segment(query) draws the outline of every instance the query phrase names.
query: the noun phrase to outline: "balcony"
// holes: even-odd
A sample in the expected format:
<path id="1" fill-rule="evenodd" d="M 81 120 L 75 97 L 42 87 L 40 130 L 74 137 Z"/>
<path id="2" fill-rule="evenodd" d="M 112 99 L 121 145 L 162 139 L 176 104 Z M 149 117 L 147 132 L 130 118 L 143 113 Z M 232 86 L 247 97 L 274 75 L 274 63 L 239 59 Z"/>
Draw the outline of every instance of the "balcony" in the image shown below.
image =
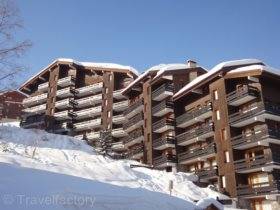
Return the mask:
<path id="1" fill-rule="evenodd" d="M 21 121 L 20 126 L 24 128 L 40 127 L 41 126 L 45 124 L 45 115 L 40 115 L 38 116 L 31 116 L 27 118 L 26 119 Z"/>
<path id="2" fill-rule="evenodd" d="M 46 111 L 46 104 L 41 104 L 43 105 L 33 106 L 35 107 L 26 108 L 22 110 L 25 116 L 29 116 L 39 114 L 45 113 Z"/>
<path id="3" fill-rule="evenodd" d="M 71 85 L 75 85 L 75 81 L 73 77 L 71 76 L 67 76 L 69 77 L 62 78 L 57 81 L 57 85 L 60 87 L 66 87 Z"/>
<path id="4" fill-rule="evenodd" d="M 239 173 L 250 173 L 260 171 L 271 171 L 275 168 L 276 168 L 280 169 L 280 155 L 275 153 L 272 155 L 261 155 L 245 159 L 238 160 L 234 162 L 236 172 Z"/>
<path id="5" fill-rule="evenodd" d="M 143 111 L 143 99 L 139 99 L 138 101 L 132 104 L 130 104 L 128 108 L 124 111 L 124 115 L 126 115 L 126 118 L 131 118 L 142 111 Z"/>
<path id="6" fill-rule="evenodd" d="M 123 142 L 124 142 L 126 148 L 136 144 L 139 144 L 144 141 L 144 135 L 142 129 L 139 129 L 134 131 L 130 133 L 129 134 L 129 135 L 125 137 L 124 138 Z"/>
<path id="7" fill-rule="evenodd" d="M 213 123 L 211 123 L 209 124 L 197 127 L 196 129 L 192 129 L 186 132 L 179 135 L 178 134 L 176 138 L 177 140 L 177 144 L 181 146 L 185 146 L 199 141 L 204 141 L 208 138 L 212 136 L 214 136 L 214 128 Z"/>
<path id="8" fill-rule="evenodd" d="M 46 83 L 43 83 L 39 85 L 38 86 L 38 91 L 43 92 L 47 92 L 49 87 L 49 82 L 44 82 Z"/>
<path id="9" fill-rule="evenodd" d="M 160 155 L 162 156 L 155 157 L 153 160 L 153 165 L 155 168 L 159 168 L 172 167 L 176 166 L 177 161 L 176 160 L 176 156 L 174 155 Z"/>
<path id="10" fill-rule="evenodd" d="M 77 90 L 77 94 L 75 94 L 79 97 L 95 94 L 101 92 L 103 87 L 103 83 L 102 82 L 98 82 L 100 83 L 97 83 L 76 89 Z"/>
<path id="11" fill-rule="evenodd" d="M 112 132 L 112 136 L 116 138 L 118 138 L 122 137 L 127 136 L 127 133 L 122 129 L 124 128 L 116 128 L 118 129 L 113 129 Z"/>
<path id="12" fill-rule="evenodd" d="M 128 120 L 129 121 L 125 123 L 123 127 L 124 127 L 124 129 L 127 133 L 131 132 L 131 131 L 136 129 L 142 126 L 143 126 L 144 122 L 143 118 L 143 114 L 141 113 L 138 114 Z"/>
<path id="13" fill-rule="evenodd" d="M 239 106 L 248 102 L 258 97 L 259 95 L 259 90 L 253 86 L 247 85 L 245 86 L 244 86 L 240 89 L 234 91 L 228 94 L 227 97 L 228 104 L 232 106 Z"/>
<path id="14" fill-rule="evenodd" d="M 63 111 L 54 113 L 54 116 L 56 120 L 63 120 L 72 119 L 73 115 L 73 112 L 68 110 Z"/>
<path id="15" fill-rule="evenodd" d="M 124 100 L 126 101 L 116 102 L 118 103 L 113 103 L 113 110 L 118 112 L 121 111 L 125 111 L 123 110 L 127 109 L 128 105 L 128 100 Z"/>
<path id="16" fill-rule="evenodd" d="M 258 103 L 251 106 L 248 110 L 244 111 L 240 111 L 229 116 L 229 121 L 231 126 L 236 127 L 243 127 L 247 125 L 251 124 L 257 121 L 263 122 L 267 119 L 273 120 L 276 121 L 280 121 L 280 106 L 272 103 L 266 102 L 265 104 L 261 103 Z"/>
<path id="17" fill-rule="evenodd" d="M 65 99 L 58 101 L 55 102 L 55 107 L 59 109 L 63 109 L 73 107 L 74 103 L 74 100 L 72 99 L 68 98 L 66 99 Z"/>
<path id="18" fill-rule="evenodd" d="M 215 145 L 213 144 L 211 144 L 206 147 L 199 148 L 189 151 L 178 154 L 178 160 L 179 164 L 189 164 L 194 162 L 205 161 L 209 158 L 214 157 L 215 157 L 216 153 Z"/>
<path id="19" fill-rule="evenodd" d="M 60 98 L 73 97 L 74 95 L 74 88 L 70 87 L 68 87 L 63 89 L 57 90 L 56 95 L 59 99 Z"/>
<path id="20" fill-rule="evenodd" d="M 163 101 L 161 102 L 157 105 L 152 108 L 152 115 L 155 116 L 160 117 L 167 114 L 168 113 L 173 112 L 173 109 L 174 105 L 172 101 Z"/>
<path id="21" fill-rule="evenodd" d="M 187 112 L 176 118 L 176 123 L 177 127 L 184 128 L 199 122 L 203 122 L 206 119 L 212 116 L 212 105 L 209 103 L 208 105 L 201 107 L 190 112 Z"/>
<path id="22" fill-rule="evenodd" d="M 113 116 L 112 121 L 114 124 L 122 124 L 127 121 L 126 117 L 122 114 L 121 115 L 117 115 Z"/>
<path id="23" fill-rule="evenodd" d="M 136 147 L 132 149 L 129 151 L 129 155 L 128 155 L 130 159 L 137 160 L 141 159 L 143 157 L 144 153 L 143 146 L 140 146 Z"/>
<path id="24" fill-rule="evenodd" d="M 68 128 L 68 123 L 66 122 L 64 122 L 60 124 L 54 125 L 53 130 L 54 133 L 59 133 L 57 134 L 70 131 L 69 126 Z"/>
<path id="25" fill-rule="evenodd" d="M 280 131 L 273 130 L 266 126 L 263 126 L 263 127 L 253 132 L 248 133 L 239 135 L 232 138 L 231 137 L 232 147 L 235 149 L 239 149 L 241 150 L 250 148 L 255 147 L 259 145 L 265 146 L 269 146 L 270 143 L 276 144 L 280 144 Z"/>
<path id="26" fill-rule="evenodd" d="M 257 197 L 268 195 L 279 194 L 280 192 L 280 180 L 273 180 L 275 181 L 261 183 L 250 185 L 245 185 L 237 186 L 237 196 L 242 197 L 252 198 Z"/>
<path id="27" fill-rule="evenodd" d="M 152 128 L 153 126 L 153 132 L 158 133 L 162 133 L 168 130 L 174 130 L 174 119 L 170 118 L 165 118 L 163 119 L 162 119 L 154 123 L 153 122 Z"/>
<path id="28" fill-rule="evenodd" d="M 158 88 L 152 92 L 152 99 L 156 101 L 161 101 L 166 98 L 173 95 L 173 92 L 174 88 L 172 84 L 164 84 L 162 85 Z"/>
<path id="29" fill-rule="evenodd" d="M 153 149 L 158 150 L 163 150 L 167 148 L 175 148 L 175 137 L 173 136 L 164 136 L 166 137 L 159 138 L 153 141 Z"/>
<path id="30" fill-rule="evenodd" d="M 89 140 L 96 140 L 100 138 L 100 132 L 90 132 L 86 134 L 86 138 Z"/>
<path id="31" fill-rule="evenodd" d="M 75 131 L 88 130 L 95 128 L 97 128 L 101 126 L 101 119 L 99 118 L 97 119 L 86 121 L 84 121 L 79 123 L 75 123 L 74 125 L 74 129 Z"/>
<path id="32" fill-rule="evenodd" d="M 47 98 L 48 94 L 46 93 L 38 95 L 34 96 L 31 96 L 27 98 L 23 99 L 23 106 L 25 106 L 25 107 L 39 104 L 43 103 L 47 101 Z"/>
<path id="33" fill-rule="evenodd" d="M 76 106 L 78 108 L 82 108 L 87 107 L 89 106 L 98 104 L 102 102 L 102 94 L 98 94 L 100 95 L 96 95 L 88 97 L 75 100 Z"/>
<path id="34" fill-rule="evenodd" d="M 126 150 L 123 143 L 121 142 L 114 142 L 116 143 L 112 143 L 111 148 L 113 151 L 117 151 L 118 152 Z"/>
<path id="35" fill-rule="evenodd" d="M 113 98 L 120 100 L 120 99 L 124 99 L 127 98 L 123 95 L 121 93 L 123 89 L 119 89 L 121 90 L 117 90 L 113 91 Z"/>
<path id="36" fill-rule="evenodd" d="M 209 182 L 210 180 L 217 179 L 218 177 L 218 171 L 217 167 L 207 167 L 209 168 L 205 168 L 195 171 L 195 174 L 199 177 L 199 181 L 202 182 Z"/>
<path id="37" fill-rule="evenodd" d="M 99 107 L 87 108 L 89 109 L 83 109 L 79 111 L 75 111 L 74 113 L 75 115 L 75 119 L 84 119 L 96 116 L 101 115 L 102 110 L 101 106 L 97 106 Z"/>

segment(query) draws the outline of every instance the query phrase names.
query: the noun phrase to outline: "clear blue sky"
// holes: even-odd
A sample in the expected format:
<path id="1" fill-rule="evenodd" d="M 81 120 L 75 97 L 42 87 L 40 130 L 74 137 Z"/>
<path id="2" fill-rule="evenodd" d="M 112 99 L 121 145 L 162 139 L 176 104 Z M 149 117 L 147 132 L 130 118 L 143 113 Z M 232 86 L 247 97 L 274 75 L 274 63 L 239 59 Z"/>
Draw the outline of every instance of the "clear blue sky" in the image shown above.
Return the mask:
<path id="1" fill-rule="evenodd" d="M 280 0 L 236 0 L 232 1 L 226 0 L 191 0 L 98 0 L 17 0 L 25 26 L 24 30 L 19 33 L 19 37 L 30 39 L 35 44 L 24 58 L 23 63 L 30 67 L 28 72 L 21 78 L 23 81 L 47 65 L 54 59 L 58 57 L 69 57 L 82 61 L 105 62 L 113 62 L 133 66 L 141 72 L 154 64 L 165 63 L 184 62 L 188 59 L 193 59 L 203 66 L 210 68 L 221 61 L 244 58 L 257 58 L 261 59 L 273 67 L 280 68 Z"/>

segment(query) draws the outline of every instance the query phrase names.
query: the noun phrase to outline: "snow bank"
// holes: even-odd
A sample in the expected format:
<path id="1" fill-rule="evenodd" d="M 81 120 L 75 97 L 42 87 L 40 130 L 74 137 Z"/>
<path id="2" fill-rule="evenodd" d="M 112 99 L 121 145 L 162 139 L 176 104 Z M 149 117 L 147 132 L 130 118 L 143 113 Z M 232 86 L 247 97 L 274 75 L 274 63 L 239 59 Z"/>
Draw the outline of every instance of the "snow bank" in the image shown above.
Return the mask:
<path id="1" fill-rule="evenodd" d="M 200 188 L 191 182 L 197 179 L 195 175 L 183 173 L 171 173 L 143 168 L 130 169 L 130 164 L 137 164 L 136 162 L 127 160 L 117 161 L 99 155 L 89 146 L 83 141 L 75 139 L 71 137 L 51 134 L 38 130 L 29 130 L 13 127 L 0 126 L 0 194 L 3 198 L 0 201 L 0 209 L 9 209 L 13 210 L 20 209 L 84 209 L 183 209 L 198 209 L 201 207 L 195 205 L 194 201 L 210 197 L 214 198 L 219 197 L 222 199 L 226 197 L 208 188 Z M 77 197 L 81 199 L 88 198 L 87 202 L 82 205 L 75 203 L 62 203 L 58 201 Z M 172 192 L 172 196 L 169 196 L 168 184 L 170 179 L 174 181 L 174 188 Z M 26 196 L 24 205 L 19 202 L 20 195 Z M 46 204 L 45 198 L 51 199 L 51 203 Z M 34 202 L 26 201 L 29 198 L 34 199 Z M 7 200 L 4 196 L 8 196 L 8 202 Z M 91 199 L 95 202 L 92 204 Z"/>

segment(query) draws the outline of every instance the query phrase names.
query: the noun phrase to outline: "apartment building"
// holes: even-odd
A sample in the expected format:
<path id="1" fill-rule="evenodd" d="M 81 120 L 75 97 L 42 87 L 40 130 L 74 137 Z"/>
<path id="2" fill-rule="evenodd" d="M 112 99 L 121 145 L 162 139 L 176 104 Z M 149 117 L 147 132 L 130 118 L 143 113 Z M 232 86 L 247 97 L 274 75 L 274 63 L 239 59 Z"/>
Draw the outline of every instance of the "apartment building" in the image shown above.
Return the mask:
<path id="1" fill-rule="evenodd" d="M 0 122 L 11 122 L 20 121 L 21 113 L 23 107 L 22 106 L 22 102 L 25 97 L 26 99 L 26 95 L 18 91 L 14 90 L 7 90 L 9 91 L 4 91 L 0 93 Z"/>
<path id="2" fill-rule="evenodd" d="M 137 71 L 129 66 L 124 66 L 116 64 L 103 63 L 78 62 L 71 59 L 57 59 L 21 86 L 19 90 L 30 96 L 23 100 L 23 119 L 21 125 L 25 128 L 37 128 L 44 129 L 50 132 L 74 136 L 79 139 L 85 139 L 91 144 L 96 146 L 99 142 L 101 131 L 109 131 L 109 137 L 110 145 L 115 155 L 122 155 L 125 149 L 121 139 L 128 135 L 123 129 L 123 123 L 125 123 L 123 112 L 128 106 L 128 100 L 120 93 L 128 84 L 134 80 L 137 75 Z"/>
<path id="3" fill-rule="evenodd" d="M 200 75 L 207 71 L 201 67 L 197 66 L 196 62 L 192 61 L 189 61 L 185 64 L 164 64 L 152 67 L 140 76 L 121 92 L 129 99 L 129 106 L 124 113 L 128 121 L 124 125 L 124 129 L 128 134 L 128 136 L 124 138 L 124 144 L 129 152 L 129 158 L 137 160 L 143 163 L 151 165 L 159 169 L 164 169 L 170 171 L 176 167 L 177 159 L 176 155 L 175 128 L 174 103 L 172 98 L 174 94 L 185 85 Z"/>
<path id="4" fill-rule="evenodd" d="M 201 182 L 212 183 L 222 192 L 234 198 L 238 198 L 239 207 L 256 210 L 280 209 L 280 111 L 280 99 L 279 95 L 280 87 L 280 71 L 267 66 L 262 61 L 254 59 L 246 59 L 244 60 L 232 61 L 219 64 L 207 73 L 192 81 L 175 94 L 173 98 L 175 107 L 176 125 L 176 136 L 178 164 L 178 171 L 196 172 Z"/>

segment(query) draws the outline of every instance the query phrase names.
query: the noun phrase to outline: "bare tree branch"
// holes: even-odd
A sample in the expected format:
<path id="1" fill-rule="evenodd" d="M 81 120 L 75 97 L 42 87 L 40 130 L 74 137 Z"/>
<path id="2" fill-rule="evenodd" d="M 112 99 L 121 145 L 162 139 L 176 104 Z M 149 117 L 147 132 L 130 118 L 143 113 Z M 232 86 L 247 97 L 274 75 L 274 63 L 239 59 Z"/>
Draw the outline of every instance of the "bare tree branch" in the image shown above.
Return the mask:
<path id="1" fill-rule="evenodd" d="M 16 5 L 14 0 L 0 0 L 0 89 L 4 89 L 11 85 L 14 85 L 16 81 L 15 80 L 19 73 L 25 70 L 25 68 L 22 64 L 18 63 L 18 59 L 32 46 L 31 42 L 27 40 L 19 41 L 15 39 L 15 35 L 17 30 L 23 27 L 21 18 L 19 16 L 19 11 Z"/>

